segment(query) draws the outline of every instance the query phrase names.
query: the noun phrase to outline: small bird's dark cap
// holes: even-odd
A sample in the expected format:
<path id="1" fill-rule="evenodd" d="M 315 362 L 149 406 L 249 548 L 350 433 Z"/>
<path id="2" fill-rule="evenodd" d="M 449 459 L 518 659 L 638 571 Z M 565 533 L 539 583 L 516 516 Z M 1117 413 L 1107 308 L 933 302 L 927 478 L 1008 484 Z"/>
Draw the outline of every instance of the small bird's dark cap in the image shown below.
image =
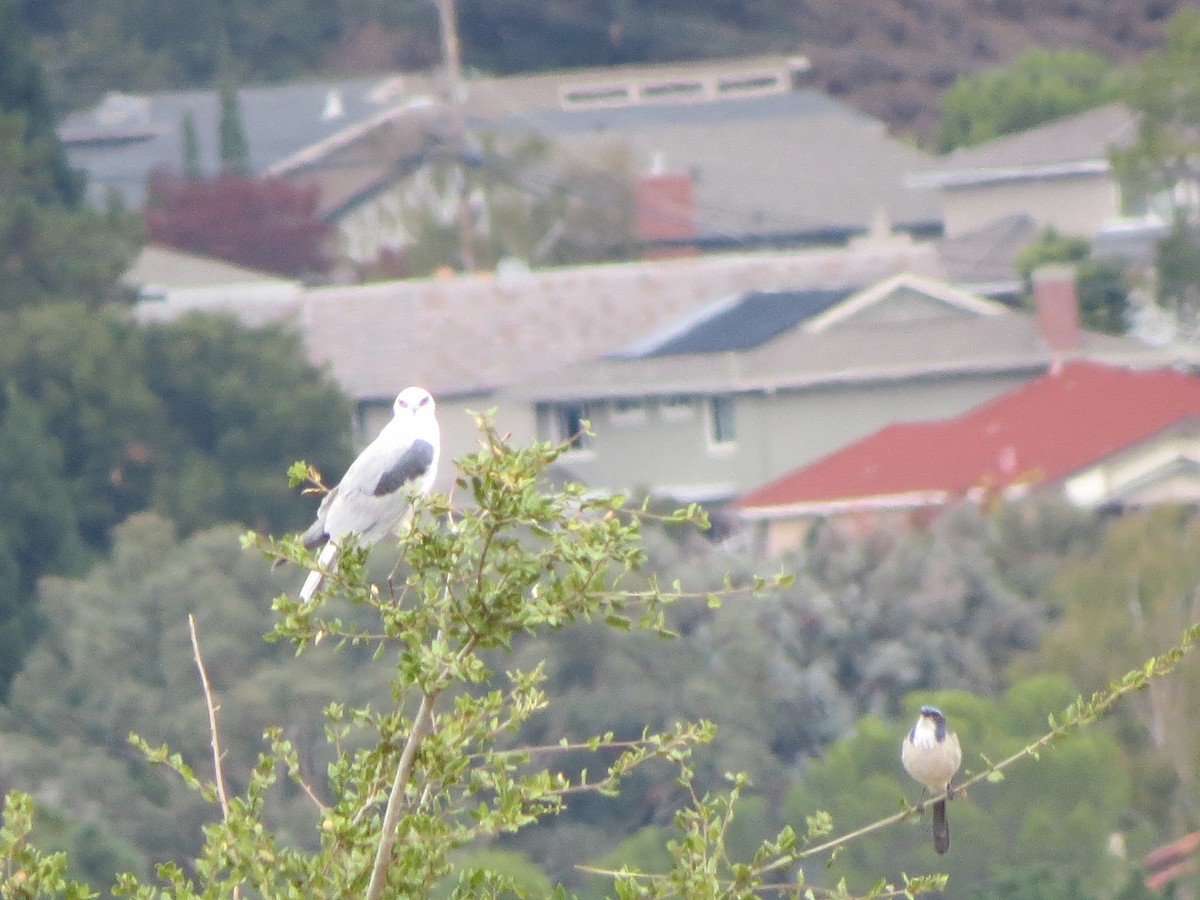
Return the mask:
<path id="1" fill-rule="evenodd" d="M 944 716 L 940 710 L 933 706 L 926 705 L 920 708 L 920 715 L 936 719 L 944 719 Z"/>

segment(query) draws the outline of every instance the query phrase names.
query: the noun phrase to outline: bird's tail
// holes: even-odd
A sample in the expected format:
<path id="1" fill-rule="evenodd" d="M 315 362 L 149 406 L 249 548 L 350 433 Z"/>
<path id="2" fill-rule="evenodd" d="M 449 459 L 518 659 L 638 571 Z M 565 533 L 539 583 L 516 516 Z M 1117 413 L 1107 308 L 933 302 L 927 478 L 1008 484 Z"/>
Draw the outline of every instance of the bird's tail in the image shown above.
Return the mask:
<path id="1" fill-rule="evenodd" d="M 942 799 L 934 802 L 932 812 L 932 829 L 935 853 L 945 854 L 950 847 L 950 832 L 946 812 L 946 801 Z"/>
<path id="2" fill-rule="evenodd" d="M 317 567 L 309 573 L 299 593 L 298 598 L 301 603 L 309 601 L 319 588 L 322 582 L 324 573 L 337 555 L 338 547 L 331 539 L 322 548 L 317 558 Z"/>

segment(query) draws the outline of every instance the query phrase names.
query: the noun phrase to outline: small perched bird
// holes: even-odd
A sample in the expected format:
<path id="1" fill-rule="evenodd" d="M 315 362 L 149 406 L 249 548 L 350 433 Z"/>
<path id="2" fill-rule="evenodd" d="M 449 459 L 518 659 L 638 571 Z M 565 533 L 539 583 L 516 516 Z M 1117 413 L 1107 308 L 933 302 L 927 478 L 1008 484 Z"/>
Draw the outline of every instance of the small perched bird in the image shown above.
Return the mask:
<path id="1" fill-rule="evenodd" d="M 394 401 L 392 418 L 375 439 L 355 459 L 339 483 L 322 499 L 315 522 L 300 537 L 304 546 L 311 550 L 323 545 L 317 560 L 317 568 L 309 574 L 299 594 L 301 602 L 310 599 L 320 586 L 324 573 L 342 546 L 371 546 L 399 528 L 409 510 L 412 496 L 430 491 L 436 475 L 440 449 L 440 431 L 433 398 L 425 389 L 416 386 L 404 389 Z"/>
<path id="2" fill-rule="evenodd" d="M 922 802 L 926 791 L 936 794 L 945 791 L 948 798 L 953 796 L 952 780 L 961 765 L 961 748 L 957 735 L 948 728 L 946 720 L 941 711 L 931 706 L 923 706 L 915 723 L 903 741 L 901 747 L 901 761 L 908 774 L 923 785 Z M 945 799 L 940 799 L 933 804 L 932 828 L 935 852 L 944 854 L 951 844 Z"/>

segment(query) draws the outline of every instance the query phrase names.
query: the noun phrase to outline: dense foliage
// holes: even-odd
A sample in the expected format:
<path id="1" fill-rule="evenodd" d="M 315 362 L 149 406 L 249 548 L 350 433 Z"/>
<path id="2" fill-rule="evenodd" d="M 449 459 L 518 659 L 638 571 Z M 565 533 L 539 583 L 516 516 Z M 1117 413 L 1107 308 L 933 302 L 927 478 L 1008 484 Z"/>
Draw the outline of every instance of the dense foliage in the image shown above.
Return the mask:
<path id="1" fill-rule="evenodd" d="M 252 178 L 228 172 L 210 180 L 196 180 L 160 174 L 151 179 L 149 197 L 144 215 L 148 236 L 151 241 L 202 255 L 213 256 L 251 268 L 296 277 L 326 272 L 331 264 L 327 244 L 334 230 L 332 225 L 317 215 L 317 190 L 300 188 L 281 178 Z"/>
<path id="2" fill-rule="evenodd" d="M 36 68 L 23 68 L 19 31 L 0 30 L 0 101 L 24 104 L 0 113 L 0 443 L 3 448 L 5 526 L 0 529 L 0 697 L 19 666 L 40 622 L 35 600 L 37 578 L 47 573 L 77 573 L 87 562 L 85 550 L 104 551 L 112 528 L 134 512 L 152 507 L 170 515 L 185 531 L 231 521 L 280 530 L 300 526 L 311 513 L 311 503 L 283 490 L 286 465 L 303 455 L 334 474 L 347 462 L 350 403 L 326 376 L 309 365 L 297 334 L 279 327 L 247 330 L 231 320 L 192 319 L 142 329 L 127 315 L 131 294 L 119 281 L 143 239 L 138 219 L 117 208 L 101 211 L 76 205 L 59 177 L 60 146 L 42 121 L 48 110 L 37 88 Z"/>
<path id="3" fill-rule="evenodd" d="M 1200 334 L 1200 267 L 1195 263 L 1200 254 L 1200 238 L 1195 227 L 1200 206 L 1196 185 L 1200 183 L 1200 103 L 1200 10 L 1184 9 L 1169 22 L 1165 47 L 1146 55 L 1130 73 L 1125 100 L 1139 116 L 1137 137 L 1130 145 L 1110 152 L 1114 168 L 1122 184 L 1123 197 L 1131 213 L 1152 213 L 1168 224 L 1171 231 L 1157 248 L 1157 302 L 1173 316 L 1179 336 L 1193 342 Z"/>
<path id="4" fill-rule="evenodd" d="M 22 17 L 22 4 L 17 0 L 0 0 L 0 113 L 20 113 L 24 118 L 24 133 L 18 137 L 44 159 L 45 184 L 39 185 L 32 198 L 39 204 L 76 205 L 82 196 L 82 180 L 69 169 L 65 155 L 56 138 L 54 116 L 41 65 L 30 48 L 28 31 Z M 12 135 L 4 135 L 0 140 L 0 147 L 11 153 Z"/>
<path id="5" fill-rule="evenodd" d="M 1009 685 L 1002 647 L 1053 578 L 1052 610 L 1086 609 L 1100 579 L 1116 587 L 1122 559 L 1144 559 L 1143 578 L 1162 567 L 1164 553 L 1194 554 L 1195 517 L 1178 513 L 1128 517 L 1107 531 L 1096 554 L 1101 523 L 1060 508 L 1017 507 L 988 514 L 963 508 L 932 533 L 887 529 L 818 537 L 798 564 L 796 581 L 757 582 L 681 522 L 658 526 L 578 487 L 546 492 L 539 475 L 547 447 L 515 449 L 499 443 L 464 461 L 462 487 L 481 505 L 447 520 L 439 497 L 404 544 L 401 563 L 386 549 L 344 556 L 330 594 L 303 606 L 282 595 L 276 601 L 275 639 L 263 644 L 264 600 L 300 574 L 293 567 L 273 574 L 264 558 L 239 549 L 229 528 L 175 540 L 167 523 L 148 515 L 122 525 L 110 559 L 83 579 L 46 582 L 44 602 L 51 624 L 0 717 L 6 748 L 0 786 L 34 792 L 42 800 L 34 840 L 68 850 L 74 874 L 105 886 L 118 870 L 137 896 L 191 896 L 203 884 L 225 891 L 240 880 L 265 896 L 302 883 L 309 897 L 365 892 L 392 784 L 401 784 L 398 821 L 405 847 L 424 852 L 386 854 L 388 892 L 499 896 L 501 885 L 545 897 L 551 884 L 564 883 L 583 898 L 610 896 L 610 878 L 580 871 L 630 868 L 673 873 L 651 896 L 697 896 L 679 885 L 764 877 L 779 865 L 797 865 L 791 837 L 829 829 L 828 809 L 843 832 L 888 814 L 917 789 L 898 769 L 897 746 L 916 705 L 934 700 L 946 710 L 968 749 L 963 778 L 1028 745 L 1070 699 L 1072 682 L 1052 670 L 1085 661 L 1106 684 L 1124 671 L 1125 660 L 1097 659 L 1090 630 L 1082 640 L 1064 635 L 1049 656 L 1027 656 L 1040 673 Z M 1155 784 L 1119 749 L 1153 734 L 1134 720 L 1066 741 L 951 803 L 954 851 L 938 864 L 982 898 L 1037 885 L 1039 898 L 1109 895 L 1133 876 L 1128 862 L 1110 854 L 1114 833 L 1136 855 L 1175 831 L 1171 821 L 1151 822 L 1129 811 L 1159 798 Z M 815 865 L 808 877 L 830 885 L 844 875 L 856 893 L 933 865 L 926 824 L 889 828 L 840 852 L 830 873 Z M 186 620 L 194 614 L 212 690 L 215 691 L 227 805 L 219 804 L 204 704 Z M 1127 658 L 1139 660 L 1169 644 L 1196 617 L 1194 608 L 1164 620 Z M 781 725 L 814 721 L 821 728 L 801 746 L 779 741 Z M 1195 584 L 1194 567 L 1165 566 L 1179 576 L 1162 585 L 1164 598 Z M 851 667 L 879 664 L 912 677 L 900 684 Z M 1187 697 L 1188 684 L 1156 679 L 1147 689 Z M 750 769 L 729 795 L 726 772 Z M 128 732 L 141 734 L 145 758 L 127 745 Z M 711 716 L 716 731 L 678 723 Z M 400 750 L 418 735 L 423 743 L 411 758 Z M 680 634 L 669 641 L 653 632 L 672 625 Z M 729 574 L 709 590 L 702 586 L 719 571 Z M 967 663 L 975 690 L 961 690 Z M 761 873 L 734 861 L 760 859 Z"/>
<path id="6" fill-rule="evenodd" d="M 613 152 L 602 160 L 583 163 L 561 152 L 544 139 L 529 134 L 503 141 L 487 136 L 470 166 L 437 161 L 420 174 L 426 191 L 414 192 L 415 199 L 404 206 L 400 220 L 411 239 L 401 266 L 405 276 L 426 275 L 445 268 L 494 269 L 500 261 L 510 257 L 538 266 L 579 264 L 616 259 L 628 254 L 636 243 L 631 164 L 624 153 Z M 460 201 L 466 204 L 469 221 L 465 243 Z"/>
<path id="7" fill-rule="evenodd" d="M 545 690 L 557 701 L 520 728 L 522 742 L 550 746 L 562 737 L 580 743 L 599 730 L 625 741 L 684 719 L 713 718 L 718 728 L 711 748 L 694 762 L 696 791 L 720 791 L 725 771 L 747 769 L 763 793 L 748 793 L 738 840 L 748 847 L 790 820 L 783 799 L 812 754 L 821 754 L 872 708 L 889 718 L 887 776 L 902 796 L 893 752 L 909 692 L 973 684 L 982 697 L 1002 689 L 1005 661 L 1037 633 L 1041 614 L 1024 592 L 1038 589 L 1063 555 L 1092 544 L 1096 524 L 1052 507 L 1036 515 L 1011 510 L 989 517 L 964 507 L 930 533 L 881 530 L 857 539 L 829 528 L 807 550 L 794 584 L 757 597 L 736 596 L 713 608 L 699 600 L 677 604 L 666 613 L 681 637 L 670 641 L 581 623 L 542 639 L 515 637 L 511 653 L 492 651 L 485 657 L 494 671 L 542 670 Z M 15 686 L 5 730 L 15 733 L 12 772 L 39 773 L 30 788 L 78 797 L 62 780 L 108 758 L 108 774 L 87 792 L 88 805 L 57 808 L 57 815 L 75 823 L 61 839 L 85 832 L 109 850 L 106 873 L 134 856 L 142 873 L 156 860 L 196 852 L 195 824 L 206 816 L 202 801 L 130 764 L 123 733 L 134 729 L 155 743 L 166 739 L 193 764 L 204 757 L 206 731 L 182 623 L 189 609 L 198 612 L 207 650 L 222 709 L 222 735 L 235 789 L 251 766 L 265 723 L 284 724 L 307 773 L 321 772 L 326 757 L 314 713 L 328 700 L 354 704 L 386 694 L 386 685 L 360 672 L 351 678 L 334 674 L 341 665 L 361 665 L 361 657 L 305 653 L 305 675 L 272 645 L 257 645 L 263 597 L 299 578 L 294 568 L 272 578 L 262 560 L 236 551 L 229 531 L 202 533 L 177 545 L 161 521 L 142 518 L 122 528 L 110 562 L 79 583 L 52 582 L 44 602 L 53 627 Z M 586 893 L 597 884 L 572 868 L 579 861 L 647 863 L 623 838 L 662 848 L 674 809 L 687 798 L 665 772 L 631 772 L 619 797 L 575 796 L 557 819 L 501 841 L 503 846 L 539 863 L 547 876 Z M 743 564 L 680 528 L 645 528 L 646 563 L 664 584 L 676 578 L 702 598 L 711 590 L 750 583 Z M 266 807 L 271 821 L 298 838 L 312 819 L 300 794 L 289 788 Z M 51 766 L 30 764 L 64 739 L 79 750 Z M 555 762 L 565 773 L 590 764 L 582 747 Z M 372 569 L 378 584 L 393 564 L 381 550 Z M 931 631 L 928 617 L 957 622 L 949 632 Z M 68 688 L 50 694 L 37 688 L 52 681 Z M 112 704 L 120 697 L 132 698 L 120 716 Z M 1047 562 L 1032 565 L 1034 546 Z"/>
<path id="8" fill-rule="evenodd" d="M 967 147 L 1105 104 L 1119 98 L 1119 83 L 1109 62 L 1099 55 L 1086 50 L 1033 48 L 1006 66 L 986 70 L 976 75 L 961 77 L 941 95 L 942 120 L 938 136 L 938 149 L 944 152 L 961 147 Z"/>

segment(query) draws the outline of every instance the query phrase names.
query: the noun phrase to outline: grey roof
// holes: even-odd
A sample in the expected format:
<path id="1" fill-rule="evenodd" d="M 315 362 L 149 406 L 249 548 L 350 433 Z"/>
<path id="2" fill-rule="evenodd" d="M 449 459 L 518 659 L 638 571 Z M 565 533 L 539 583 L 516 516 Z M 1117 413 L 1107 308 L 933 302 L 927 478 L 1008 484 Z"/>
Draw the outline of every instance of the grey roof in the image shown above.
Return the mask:
<path id="1" fill-rule="evenodd" d="M 636 343 L 613 355 L 619 357 L 662 356 L 686 353 L 705 353 L 744 350 L 759 346 L 782 332 L 826 310 L 855 291 L 853 287 L 844 286 L 839 288 L 798 291 L 752 291 L 723 299 L 644 341 Z"/>
<path id="2" fill-rule="evenodd" d="M 147 174 L 158 168 L 178 172 L 183 166 L 182 125 L 186 112 L 192 113 L 199 150 L 199 162 L 204 173 L 215 174 L 220 170 L 218 135 L 219 102 L 216 91 L 208 90 L 133 95 L 111 94 L 96 107 L 67 116 L 59 128 L 71 165 L 89 173 L 89 198 L 101 203 L 110 187 L 118 190 L 131 207 L 143 204 Z M 238 93 L 252 171 L 258 174 L 312 145 L 331 138 L 426 93 L 426 81 L 418 78 L 408 90 L 404 81 L 394 76 L 242 88 Z"/>
<path id="3" fill-rule="evenodd" d="M 763 238 L 838 239 L 865 229 L 881 208 L 896 226 L 932 232 L 940 227 L 940 201 L 935 191 L 905 184 L 906 175 L 928 168 L 934 158 L 889 136 L 882 124 L 814 90 L 795 90 L 789 78 L 799 61 L 781 56 L 467 80 L 464 112 L 472 129 L 511 135 L 530 130 L 544 134 L 578 162 L 603 166 L 615 142 L 629 153 L 634 172 L 649 172 L 660 166 L 694 175 L 698 231 L 703 241 L 736 245 Z M 445 130 L 444 109 L 437 109 L 438 83 L 429 76 L 386 77 L 246 88 L 239 93 L 253 172 L 299 173 L 321 182 L 323 211 L 333 215 L 410 170 L 408 164 Z M 213 175 L 219 168 L 217 141 L 218 98 L 214 90 L 143 95 L 112 95 L 96 108 L 69 116 L 60 129 L 72 165 L 89 172 L 89 197 L 98 203 L 115 187 L 132 207 L 143 204 L 147 174 L 158 167 L 178 171 L 182 166 L 182 120 L 187 110 L 194 116 L 202 170 Z M 714 99 L 590 106 L 565 103 L 570 86 L 592 82 L 639 84 L 695 76 L 708 85 L 723 72 L 749 77 L 762 70 L 779 79 L 772 90 L 713 94 Z"/>
<path id="4" fill-rule="evenodd" d="M 554 269 L 531 272 L 421 279 L 350 287 L 309 289 L 301 297 L 300 324 L 314 362 L 327 365 L 344 388 L 357 399 L 390 398 L 401 385 L 422 384 L 438 396 L 469 395 L 552 374 L 570 363 L 610 353 L 692 311 L 707 307 L 716 299 L 755 290 L 806 289 L 869 284 L 900 271 L 939 272 L 936 256 L 931 245 L 877 247 L 866 245 L 854 248 L 744 254 L 713 254 L 689 258 Z"/>
<path id="5" fill-rule="evenodd" d="M 923 318 L 902 322 L 845 325 L 817 332 L 796 328 L 760 347 L 743 353 L 685 355 L 626 360 L 602 359 L 570 366 L 553 377 L 543 377 L 511 387 L 507 393 L 533 401 L 590 401 L 619 398 L 788 390 L 846 383 L 871 383 L 910 378 L 921 379 L 980 372 L 1020 372 L 1045 370 L 1054 358 L 1042 339 L 1033 315 L 1004 311 L 995 315 Z M 1178 351 L 1152 348 L 1132 339 L 1084 332 L 1081 353 L 1085 359 L 1133 365 L 1166 365 L 1179 361 Z"/>
<path id="6" fill-rule="evenodd" d="M 925 178 L 915 178 L 914 182 L 951 186 L 1012 177 L 1035 177 L 1040 174 L 1097 174 L 1108 172 L 1108 151 L 1110 147 L 1125 145 L 1136 136 L 1137 120 L 1133 112 L 1121 104 L 1110 104 L 1014 134 L 1001 137 L 977 146 L 956 151 L 940 159 Z"/>
<path id="7" fill-rule="evenodd" d="M 273 273 L 247 268 L 225 261 L 161 245 L 149 244 L 142 249 L 130 267 L 122 276 L 121 282 L 132 287 L 179 288 L 258 285 L 296 285 L 296 281 L 284 278 Z"/>
<path id="8" fill-rule="evenodd" d="M 563 124 L 574 117 L 607 124 L 600 128 L 572 127 L 550 132 L 550 137 L 578 160 L 598 162 L 610 157 L 615 147 L 628 151 L 634 171 L 684 172 L 693 175 L 697 231 L 702 240 L 733 243 L 748 236 L 839 237 L 866 230 L 881 209 L 895 226 L 929 232 L 941 228 L 940 198 L 934 190 L 909 185 L 908 177 L 933 165 L 934 158 L 889 136 L 883 125 L 821 94 L 802 90 L 777 95 L 674 106 L 556 113 L 542 122 L 531 116 L 530 126 Z"/>
<path id="9" fill-rule="evenodd" d="M 944 238 L 938 242 L 938 251 L 944 265 L 948 279 L 971 290 L 988 295 L 1021 290 L 1020 278 L 1014 266 L 1016 252 L 1038 241 L 1039 228 L 1031 216 L 1016 214 L 994 220 L 970 232 L 951 238 Z"/>

